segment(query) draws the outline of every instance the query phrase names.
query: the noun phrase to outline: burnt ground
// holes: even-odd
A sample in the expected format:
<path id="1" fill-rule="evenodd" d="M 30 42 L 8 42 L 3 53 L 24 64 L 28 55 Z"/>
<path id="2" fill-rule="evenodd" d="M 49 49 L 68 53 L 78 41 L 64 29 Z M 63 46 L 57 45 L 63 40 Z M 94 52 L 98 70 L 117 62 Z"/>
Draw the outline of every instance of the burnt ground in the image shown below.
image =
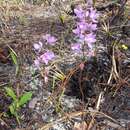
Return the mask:
<path id="1" fill-rule="evenodd" d="M 25 5 L 20 8 L 16 6 L 10 7 L 10 11 L 14 11 L 17 13 L 12 16 L 1 17 L 0 29 L 0 123 L 0 129 L 3 130 L 74 130 L 84 130 L 88 129 L 97 130 L 129 130 L 130 128 L 130 74 L 130 33 L 129 3 L 125 4 L 120 1 L 118 4 L 114 4 L 107 0 L 103 5 L 103 1 L 99 1 L 96 6 L 98 11 L 103 14 L 104 18 L 101 18 L 98 31 L 97 32 L 97 48 L 96 57 L 93 57 L 85 62 L 83 70 L 79 67 L 82 62 L 69 52 L 69 48 L 73 35 L 70 30 L 74 27 L 74 21 L 72 12 L 67 14 L 59 10 L 65 5 L 66 12 L 71 12 L 70 3 L 67 0 L 61 7 L 58 1 L 59 7 L 55 4 L 49 5 L 49 3 L 34 5 L 29 4 Z M 57 81 L 57 85 L 52 90 L 52 79 L 47 86 L 44 82 L 42 72 L 37 71 L 34 67 L 33 62 L 35 55 L 33 48 L 33 44 L 39 41 L 40 38 L 47 33 L 51 33 L 58 38 L 59 42 L 63 44 L 55 48 L 55 51 L 63 52 L 63 59 L 55 64 L 65 73 L 66 77 L 65 81 Z M 7 96 L 4 88 L 11 85 L 19 97 L 24 91 L 33 91 L 33 96 L 30 102 L 19 111 L 21 125 L 19 125 L 14 117 L 10 114 L 8 106 L 12 103 L 12 99 Z M 20 66 L 19 73 L 16 77 L 15 72 L 15 67 L 9 55 L 9 50 L 8 46 L 12 47 L 18 56 L 18 61 Z M 112 35 L 108 35 L 102 28 L 103 20 L 109 23 L 109 30 Z M 59 13 L 64 14 L 65 19 L 63 23 L 59 17 Z M 118 42 L 113 51 L 113 41 Z M 129 48 L 126 50 L 122 48 L 124 44 Z"/>

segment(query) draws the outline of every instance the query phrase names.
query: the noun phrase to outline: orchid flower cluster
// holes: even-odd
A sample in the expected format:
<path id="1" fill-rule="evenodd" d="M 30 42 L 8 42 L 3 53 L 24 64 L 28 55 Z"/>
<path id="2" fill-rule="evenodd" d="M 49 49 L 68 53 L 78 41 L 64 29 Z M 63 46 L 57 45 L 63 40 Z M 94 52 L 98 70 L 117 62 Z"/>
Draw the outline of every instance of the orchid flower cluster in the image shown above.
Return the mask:
<path id="1" fill-rule="evenodd" d="M 88 4 L 92 4 L 92 1 L 90 0 L 89 3 L 85 4 L 87 5 L 86 8 L 82 8 L 81 6 L 76 6 L 78 7 L 74 9 L 74 12 L 76 16 L 76 27 L 73 31 L 76 37 L 76 43 L 71 44 L 71 48 L 74 53 L 78 54 L 82 53 L 85 58 L 85 56 L 89 57 L 93 56 L 94 52 L 94 44 L 96 41 L 96 34 L 95 34 L 97 29 L 97 25 L 98 21 L 97 20 L 99 15 L 93 7 Z M 34 49 L 36 53 L 36 57 L 34 61 L 35 66 L 39 69 L 42 67 L 40 66 L 44 64 L 48 67 L 45 67 L 45 76 L 44 78 L 45 82 L 48 82 L 48 72 L 49 74 L 48 66 L 49 62 L 55 60 L 56 57 L 54 53 L 51 49 L 51 47 L 55 46 L 58 40 L 53 36 L 49 34 L 45 34 L 40 40 L 39 42 L 34 44 Z M 48 48 L 50 49 L 47 49 Z"/>
<path id="2" fill-rule="evenodd" d="M 36 59 L 34 61 L 35 66 L 38 68 L 40 68 L 40 65 L 43 64 L 48 65 L 49 61 L 53 60 L 55 57 L 55 56 L 54 52 L 48 49 L 46 49 L 45 46 L 54 46 L 56 44 L 57 40 L 57 38 L 54 38 L 56 37 L 49 35 L 51 34 L 47 34 L 43 36 L 41 40 L 42 41 L 38 41 L 40 42 L 34 44 L 34 49 L 37 55 Z M 44 51 L 43 48 L 45 48 L 45 49 Z M 42 42 L 43 41 L 45 42 Z"/>
<path id="3" fill-rule="evenodd" d="M 71 46 L 72 51 L 77 54 L 82 53 L 85 55 L 83 56 L 93 56 L 94 48 L 94 44 L 96 41 L 96 35 L 95 33 L 97 29 L 97 25 L 98 21 L 97 20 L 99 15 L 95 9 L 87 3 L 86 6 L 86 8 L 82 8 L 80 5 L 75 8 L 74 11 L 77 20 L 76 21 L 76 27 L 73 31 L 73 32 L 76 36 L 76 43 L 73 43 Z M 55 56 L 54 52 L 48 49 L 46 49 L 46 47 L 51 46 L 55 46 L 56 42 L 57 42 L 57 38 L 54 37 L 49 34 L 45 34 L 39 42 L 34 44 L 34 48 L 37 55 L 36 59 L 35 59 L 34 63 L 36 67 L 40 67 L 40 65 L 44 63 L 46 65 L 48 65 L 49 62 L 55 58 Z M 45 50 L 42 49 L 44 48 Z M 45 42 L 42 42 L 43 41 Z"/>
<path id="4" fill-rule="evenodd" d="M 78 6 L 74 9 L 74 12 L 76 16 L 76 27 L 73 31 L 73 32 L 76 36 L 76 43 L 74 43 L 71 45 L 71 49 L 72 49 L 74 53 L 79 54 L 79 53 L 83 53 L 83 56 L 87 56 L 89 57 L 94 55 L 94 44 L 96 41 L 96 35 L 95 33 L 97 29 L 97 25 L 98 21 L 97 20 L 99 15 L 95 9 L 91 6 L 91 7 L 87 4 L 86 3 L 86 7 L 84 10 L 80 5 Z"/>

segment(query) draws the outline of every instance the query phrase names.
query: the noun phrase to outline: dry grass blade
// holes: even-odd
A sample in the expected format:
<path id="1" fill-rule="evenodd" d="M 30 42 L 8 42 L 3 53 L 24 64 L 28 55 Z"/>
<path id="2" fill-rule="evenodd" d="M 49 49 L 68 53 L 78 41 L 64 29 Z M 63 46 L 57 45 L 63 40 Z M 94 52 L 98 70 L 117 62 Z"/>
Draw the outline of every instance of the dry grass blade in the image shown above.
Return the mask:
<path id="1" fill-rule="evenodd" d="M 117 73 L 117 68 L 115 58 L 115 50 L 113 45 L 113 50 L 112 61 L 113 69 L 115 76 L 116 80 L 118 78 L 119 79 L 120 78 L 118 72 Z"/>
<path id="2" fill-rule="evenodd" d="M 87 110 L 83 111 L 79 111 L 71 113 L 68 113 L 59 119 L 53 122 L 47 124 L 38 129 L 39 130 L 49 130 L 49 128 L 54 127 L 52 126 L 58 123 L 66 121 L 68 118 L 69 120 L 75 117 L 80 116 L 87 114 L 94 114 L 96 116 L 97 115 L 101 115 L 109 119 L 114 122 L 114 123 L 119 124 L 116 120 L 109 116 L 103 113 L 96 110 Z"/>
<path id="3" fill-rule="evenodd" d="M 103 92 L 102 91 L 99 95 L 96 107 L 96 110 L 99 111 L 102 97 L 103 96 Z M 89 130 L 91 129 L 94 122 L 94 119 L 96 115 L 96 113 L 93 114 L 93 112 L 91 116 L 92 116 L 92 119 L 89 124 L 88 129 Z"/>

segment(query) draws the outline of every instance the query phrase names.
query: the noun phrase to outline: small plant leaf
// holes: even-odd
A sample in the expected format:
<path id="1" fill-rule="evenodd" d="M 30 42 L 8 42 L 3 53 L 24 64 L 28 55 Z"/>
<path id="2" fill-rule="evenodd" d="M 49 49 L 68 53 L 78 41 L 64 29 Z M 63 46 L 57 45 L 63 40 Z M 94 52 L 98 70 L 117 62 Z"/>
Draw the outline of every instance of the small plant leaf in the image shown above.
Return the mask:
<path id="1" fill-rule="evenodd" d="M 16 95 L 12 88 L 6 87 L 5 89 L 8 96 L 12 97 L 15 102 L 16 99 Z"/>
<path id="2" fill-rule="evenodd" d="M 17 59 L 15 54 L 11 51 L 10 54 L 13 61 L 16 66 L 17 64 Z"/>
<path id="3" fill-rule="evenodd" d="M 9 106 L 10 112 L 13 116 L 14 115 L 19 125 L 20 123 L 19 117 L 17 112 L 18 112 L 17 108 L 16 107 L 16 103 L 18 102 L 14 102 Z"/>
<path id="4" fill-rule="evenodd" d="M 17 57 L 17 55 L 15 51 L 9 46 L 8 46 L 11 52 Z"/>
<path id="5" fill-rule="evenodd" d="M 66 23 L 65 22 L 65 16 L 64 15 L 60 15 L 59 17 L 62 24 Z"/>
<path id="6" fill-rule="evenodd" d="M 21 96 L 19 102 L 19 106 L 21 106 L 25 104 L 30 100 L 31 100 L 32 94 L 32 92 L 27 92 Z"/>
<path id="7" fill-rule="evenodd" d="M 10 113 L 13 115 L 15 115 L 15 109 L 13 104 L 12 103 L 9 107 Z"/>

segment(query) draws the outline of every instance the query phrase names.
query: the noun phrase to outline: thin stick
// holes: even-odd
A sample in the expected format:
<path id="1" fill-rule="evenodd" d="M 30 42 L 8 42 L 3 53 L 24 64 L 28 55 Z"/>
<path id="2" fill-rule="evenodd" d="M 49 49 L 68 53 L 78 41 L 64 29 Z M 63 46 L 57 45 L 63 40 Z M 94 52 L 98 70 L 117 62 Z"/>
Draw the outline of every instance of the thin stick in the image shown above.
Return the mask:
<path id="1" fill-rule="evenodd" d="M 96 110 L 99 111 L 101 102 L 101 99 L 103 95 L 103 93 L 102 91 L 99 95 L 96 107 Z M 88 129 L 89 130 L 91 129 L 93 124 L 94 124 L 94 119 L 96 115 L 96 113 L 93 113 L 91 114 L 92 118 L 89 124 Z"/>

